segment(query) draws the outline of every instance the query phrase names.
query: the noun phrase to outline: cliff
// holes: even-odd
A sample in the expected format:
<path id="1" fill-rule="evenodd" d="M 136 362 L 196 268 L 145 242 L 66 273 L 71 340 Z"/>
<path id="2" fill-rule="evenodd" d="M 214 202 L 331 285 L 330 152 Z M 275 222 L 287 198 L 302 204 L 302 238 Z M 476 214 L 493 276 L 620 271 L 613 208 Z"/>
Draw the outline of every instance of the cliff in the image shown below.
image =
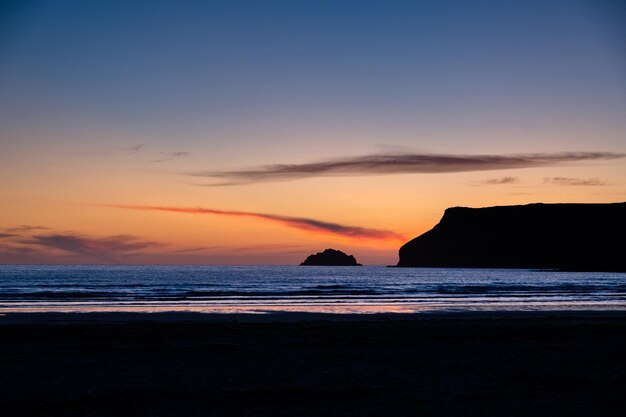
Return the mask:
<path id="1" fill-rule="evenodd" d="M 626 203 L 607 204 L 536 204 L 479 208 L 456 207 L 445 210 L 444 216 L 434 228 L 402 246 L 399 252 L 399 267 L 461 267 L 494 268 L 538 268 L 587 271 L 626 271 Z"/>
<path id="2" fill-rule="evenodd" d="M 310 255 L 304 262 L 299 265 L 304 266 L 362 266 L 358 264 L 354 256 L 345 254 L 344 252 L 332 249 L 327 249 L 322 252 Z"/>

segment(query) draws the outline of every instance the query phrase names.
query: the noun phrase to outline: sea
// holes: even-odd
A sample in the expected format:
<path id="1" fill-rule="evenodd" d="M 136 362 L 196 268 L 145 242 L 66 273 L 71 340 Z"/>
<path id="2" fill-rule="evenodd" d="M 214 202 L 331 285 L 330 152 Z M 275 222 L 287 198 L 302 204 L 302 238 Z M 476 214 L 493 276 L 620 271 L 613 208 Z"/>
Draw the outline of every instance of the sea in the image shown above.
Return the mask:
<path id="1" fill-rule="evenodd" d="M 20 312 L 161 312 L 244 313 L 262 314 L 280 312 L 337 313 L 343 314 L 463 312 L 472 311 L 535 311 L 588 310 L 603 311 L 626 310 L 626 273 L 575 272 L 505 269 L 392 268 L 380 266 L 342 267 L 261 266 L 36 266 L 0 265 L 0 314 Z"/>

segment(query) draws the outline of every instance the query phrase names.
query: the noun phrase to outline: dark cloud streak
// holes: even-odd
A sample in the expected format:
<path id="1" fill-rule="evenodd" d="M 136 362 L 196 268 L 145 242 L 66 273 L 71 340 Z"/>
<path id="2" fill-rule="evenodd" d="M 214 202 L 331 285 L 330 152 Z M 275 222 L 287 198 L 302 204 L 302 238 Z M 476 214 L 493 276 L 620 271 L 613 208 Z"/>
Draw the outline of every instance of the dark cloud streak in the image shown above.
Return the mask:
<path id="1" fill-rule="evenodd" d="M 348 238 L 385 239 L 405 240 L 404 236 L 393 231 L 345 225 L 306 218 L 261 213 L 199 208 L 187 208 L 171 207 L 149 206 L 125 205 L 100 205 L 105 207 L 126 209 L 148 211 L 158 211 L 193 214 L 204 214 L 255 218 L 278 223 L 288 227 L 315 233 L 325 233 Z"/>
<path id="2" fill-rule="evenodd" d="M 190 173 L 191 176 L 211 178 L 224 181 L 204 186 L 219 186 L 236 185 L 259 182 L 293 180 L 306 178 L 340 176 L 355 176 L 418 173 L 446 173 L 499 170 L 561 165 L 574 162 L 612 160 L 625 157 L 625 154 L 606 152 L 563 152 L 559 153 L 547 153 L 492 155 L 416 154 L 412 153 L 402 154 L 378 154 L 329 160 L 302 164 L 277 164 L 251 169 L 228 171 L 205 171 Z"/>

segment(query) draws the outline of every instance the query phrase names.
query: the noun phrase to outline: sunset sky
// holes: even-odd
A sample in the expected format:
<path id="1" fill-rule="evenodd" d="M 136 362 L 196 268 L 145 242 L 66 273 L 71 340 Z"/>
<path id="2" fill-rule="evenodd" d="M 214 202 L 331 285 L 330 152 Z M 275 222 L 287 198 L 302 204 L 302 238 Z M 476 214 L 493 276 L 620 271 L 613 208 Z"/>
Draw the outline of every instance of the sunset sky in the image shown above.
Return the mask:
<path id="1" fill-rule="evenodd" d="M 2 1 L 0 12 L 0 263 L 85 263 L 296 264 L 309 254 L 331 247 L 353 254 L 362 264 L 395 264 L 400 245 L 436 225 L 446 207 L 503 205 L 539 202 L 626 202 L 626 8 L 621 1 L 89 1 L 22 1 Z"/>

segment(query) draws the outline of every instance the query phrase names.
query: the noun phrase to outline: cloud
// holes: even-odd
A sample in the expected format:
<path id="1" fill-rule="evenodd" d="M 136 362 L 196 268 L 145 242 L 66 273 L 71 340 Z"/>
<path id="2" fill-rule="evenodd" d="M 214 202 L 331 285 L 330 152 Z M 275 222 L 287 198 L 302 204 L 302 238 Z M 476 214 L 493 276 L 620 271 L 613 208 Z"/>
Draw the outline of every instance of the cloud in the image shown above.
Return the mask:
<path id="1" fill-rule="evenodd" d="M 259 245 L 237 246 L 212 246 L 196 247 L 171 251 L 168 253 L 173 254 L 183 254 L 195 252 L 212 251 L 241 252 L 254 251 L 254 252 L 263 251 L 271 251 L 293 249 L 305 247 L 305 245 L 295 244 L 257 244 Z"/>
<path id="2" fill-rule="evenodd" d="M 544 179 L 544 184 L 548 184 L 562 186 L 603 186 L 608 185 L 605 181 L 597 178 L 581 179 L 577 178 L 555 177 L 548 177 Z"/>
<path id="3" fill-rule="evenodd" d="M 515 177 L 507 176 L 508 177 L 503 177 L 499 178 L 489 179 L 477 182 L 476 185 L 498 185 L 511 184 L 518 183 L 519 179 Z"/>
<path id="4" fill-rule="evenodd" d="M 143 145 L 144 144 L 139 144 L 135 145 L 120 147 L 116 147 L 115 149 L 115 153 L 120 154 L 133 154 L 138 152 L 142 149 Z"/>
<path id="5" fill-rule="evenodd" d="M 20 225 L 19 226 L 2 229 L 7 232 L 14 232 L 21 233 L 34 231 L 39 230 L 49 230 L 50 228 L 42 226 Z"/>
<path id="6" fill-rule="evenodd" d="M 223 247 L 221 246 L 205 246 L 201 247 L 185 248 L 168 252 L 174 254 L 182 254 L 194 252 L 198 252 L 211 250 L 220 249 Z"/>
<path id="7" fill-rule="evenodd" d="M 298 249 L 306 246 L 305 245 L 293 244 L 260 244 L 256 245 L 242 246 L 235 248 L 238 251 L 268 251 L 283 250 Z"/>
<path id="8" fill-rule="evenodd" d="M 391 239 L 403 241 L 405 237 L 398 233 L 392 231 L 344 225 L 307 218 L 268 214 L 251 212 L 235 211 L 201 208 L 187 208 L 133 205 L 99 205 L 104 207 L 148 211 L 158 211 L 180 213 L 231 216 L 254 218 L 281 224 L 285 226 L 313 233 L 320 233 L 347 238 L 362 239 L 360 238 L 386 240 Z"/>
<path id="9" fill-rule="evenodd" d="M 51 249 L 55 249 L 77 255 L 81 255 L 102 260 L 112 260 L 121 255 L 129 254 L 133 252 L 151 247 L 158 246 L 155 242 L 141 240 L 134 236 L 128 235 L 117 235 L 100 238 L 96 238 L 70 233 L 52 233 L 54 234 L 38 235 L 18 242 L 23 245 L 35 245 Z"/>
<path id="10" fill-rule="evenodd" d="M 22 225 L 18 225 L 20 226 L 8 227 L 0 229 L 0 238 L 7 239 L 16 238 L 20 238 L 32 231 L 48 230 L 48 227 L 40 226 Z"/>
<path id="11" fill-rule="evenodd" d="M 155 160 L 151 160 L 150 162 L 154 163 L 170 161 L 176 158 L 182 157 L 188 155 L 188 152 L 184 151 L 179 151 L 175 152 L 161 153 L 162 156 L 163 157 Z"/>
<path id="12" fill-rule="evenodd" d="M 613 160 L 625 157 L 626 154 L 607 152 L 562 152 L 560 153 L 545 153 L 490 155 L 422 154 L 410 153 L 380 154 L 352 157 L 300 164 L 278 164 L 249 169 L 229 171 L 205 171 L 189 173 L 193 176 L 211 178 L 223 181 L 204 186 L 226 186 L 268 181 L 293 180 L 307 178 L 337 176 L 356 176 L 413 173 L 446 173 L 513 169 L 560 165 L 570 163 L 585 161 Z"/>

